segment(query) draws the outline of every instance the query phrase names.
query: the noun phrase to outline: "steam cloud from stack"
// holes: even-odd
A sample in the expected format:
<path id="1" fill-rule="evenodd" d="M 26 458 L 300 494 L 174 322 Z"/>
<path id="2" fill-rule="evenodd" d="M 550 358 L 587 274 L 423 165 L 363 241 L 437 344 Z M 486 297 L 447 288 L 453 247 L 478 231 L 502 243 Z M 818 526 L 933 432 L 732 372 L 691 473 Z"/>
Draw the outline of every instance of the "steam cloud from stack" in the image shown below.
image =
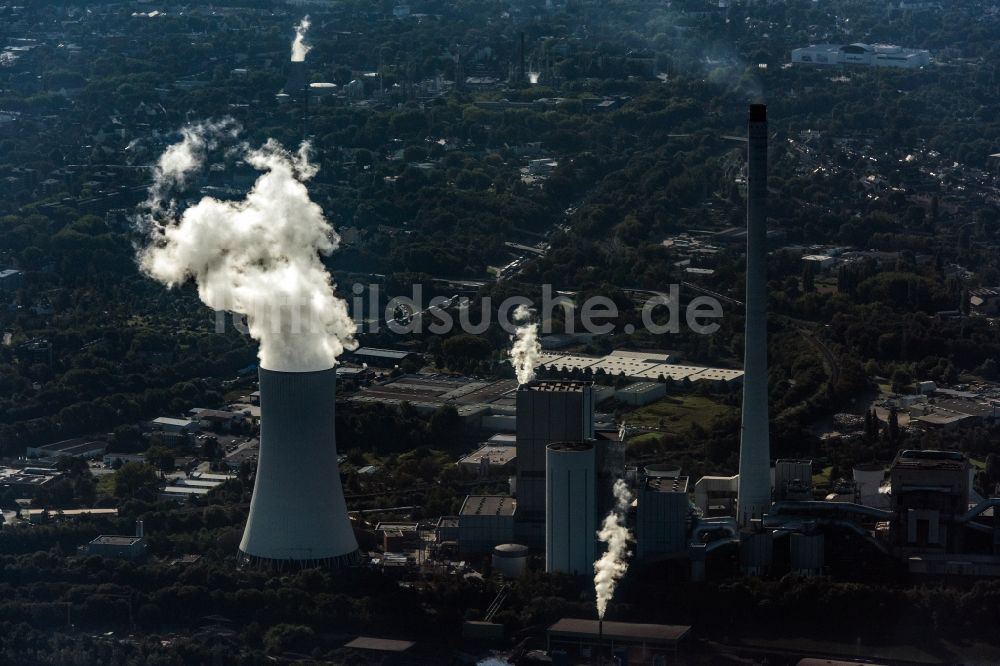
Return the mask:
<path id="1" fill-rule="evenodd" d="M 260 342 L 259 358 L 263 368 L 287 373 L 331 369 L 344 348 L 355 348 L 355 325 L 347 311 L 346 302 L 334 295 L 334 285 L 320 258 L 334 252 L 340 240 L 309 193 L 305 183 L 318 171 L 309 159 L 309 144 L 304 142 L 294 154 L 272 139 L 255 150 L 244 144 L 232 150 L 262 174 L 241 201 L 223 201 L 207 196 L 178 215 L 175 201 L 166 197 L 204 164 L 207 152 L 239 131 L 233 121 L 189 125 L 182 130 L 182 141 L 166 149 L 154 171 L 154 181 L 141 219 L 151 239 L 137 255 L 142 271 L 170 288 L 194 279 L 202 302 L 216 310 L 229 310 L 245 316 L 251 337 Z"/>
<path id="2" fill-rule="evenodd" d="M 537 365 L 541 352 L 541 347 L 538 337 L 538 322 L 532 320 L 534 312 L 527 306 L 521 303 L 514 311 L 513 318 L 515 323 L 520 324 L 517 328 L 513 337 L 513 344 L 510 352 L 517 378 L 518 384 L 526 384 L 533 380 L 535 376 L 534 369 Z"/>
<path id="3" fill-rule="evenodd" d="M 291 46 L 291 62 L 303 62 L 308 52 L 311 50 L 312 46 L 305 43 L 305 38 L 311 24 L 308 14 L 306 15 L 296 27 L 295 32 L 296 33 Z"/>
<path id="4" fill-rule="evenodd" d="M 595 575 L 594 579 L 598 617 L 603 619 L 609 602 L 613 596 L 618 581 L 627 570 L 628 544 L 631 535 L 625 524 L 625 516 L 633 498 L 626 484 L 621 478 L 615 482 L 613 489 L 615 505 L 605 518 L 602 526 L 598 533 L 599 540 L 607 545 L 606 553 L 594 564 Z"/>

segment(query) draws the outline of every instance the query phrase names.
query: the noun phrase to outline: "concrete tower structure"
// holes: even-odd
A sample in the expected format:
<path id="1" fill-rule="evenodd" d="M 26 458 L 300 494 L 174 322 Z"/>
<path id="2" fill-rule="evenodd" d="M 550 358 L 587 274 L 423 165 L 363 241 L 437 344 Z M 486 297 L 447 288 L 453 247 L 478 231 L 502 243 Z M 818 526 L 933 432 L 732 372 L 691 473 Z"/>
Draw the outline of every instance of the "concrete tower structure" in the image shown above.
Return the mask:
<path id="1" fill-rule="evenodd" d="M 767 250 L 766 246 L 767 218 L 766 206 L 767 190 L 767 132 L 766 105 L 752 103 L 749 108 L 748 128 L 747 203 L 747 232 L 745 320 L 745 348 L 741 438 L 737 506 L 737 519 L 741 527 L 747 527 L 751 520 L 761 518 L 771 506 L 768 403 L 767 324 Z"/>
<path id="2" fill-rule="evenodd" d="M 240 565 L 259 566 L 281 570 L 315 567 L 341 567 L 359 560 L 358 545 L 347 513 L 337 461 L 335 434 L 335 369 L 307 372 L 279 372 L 261 368 L 259 374 L 261 421 L 260 449 L 256 480 L 246 527 L 239 549 Z"/>
<path id="3" fill-rule="evenodd" d="M 283 88 L 284 92 L 295 99 L 299 99 L 307 95 L 308 83 L 308 71 L 305 61 L 290 61 L 288 64 L 288 72 L 286 81 Z"/>
<path id="4" fill-rule="evenodd" d="M 542 548 L 545 544 L 546 489 L 546 446 L 558 442 L 580 442 L 593 438 L 593 409 L 592 382 L 578 381 L 533 381 L 519 386 L 516 396 L 516 444 L 517 540 L 533 548 Z"/>
<path id="5" fill-rule="evenodd" d="M 546 490 L 545 553 L 546 571 L 580 575 L 593 573 L 597 524 L 596 515 L 595 481 L 597 465 L 595 448 L 592 442 L 562 442 L 546 446 Z"/>

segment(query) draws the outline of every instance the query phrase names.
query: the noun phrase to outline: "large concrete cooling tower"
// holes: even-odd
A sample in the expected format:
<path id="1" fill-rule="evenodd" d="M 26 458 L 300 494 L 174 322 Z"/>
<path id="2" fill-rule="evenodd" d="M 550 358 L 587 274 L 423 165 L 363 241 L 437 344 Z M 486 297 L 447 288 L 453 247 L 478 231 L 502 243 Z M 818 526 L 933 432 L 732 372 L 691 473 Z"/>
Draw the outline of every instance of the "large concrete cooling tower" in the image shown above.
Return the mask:
<path id="1" fill-rule="evenodd" d="M 749 108 L 748 127 L 746 289 L 745 348 L 742 420 L 737 507 L 739 524 L 746 527 L 752 518 L 760 518 L 770 508 L 770 469 L 768 407 L 767 325 L 766 225 L 767 171 L 767 134 L 766 105 L 752 103 Z"/>
<path id="2" fill-rule="evenodd" d="M 295 569 L 319 566 L 338 567 L 353 563 L 359 558 L 358 546 L 348 517 L 338 468 L 335 435 L 335 369 L 310 372 L 278 372 L 261 368 L 259 373 L 261 420 L 260 451 L 255 485 L 247 524 L 240 546 L 240 564 L 280 569 Z"/>

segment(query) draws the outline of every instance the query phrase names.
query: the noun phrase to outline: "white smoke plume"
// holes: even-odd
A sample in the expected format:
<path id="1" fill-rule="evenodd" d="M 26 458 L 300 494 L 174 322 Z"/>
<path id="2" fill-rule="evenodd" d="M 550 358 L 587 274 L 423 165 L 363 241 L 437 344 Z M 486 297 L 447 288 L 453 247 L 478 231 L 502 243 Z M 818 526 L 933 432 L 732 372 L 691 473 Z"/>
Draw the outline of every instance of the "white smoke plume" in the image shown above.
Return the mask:
<path id="1" fill-rule="evenodd" d="M 618 581 L 626 572 L 628 565 L 626 559 L 629 555 L 628 546 L 631 536 L 625 524 L 625 516 L 633 498 L 626 484 L 621 478 L 615 482 L 613 489 L 616 502 L 614 507 L 605 518 L 602 527 L 597 533 L 599 540 L 607 545 L 607 550 L 594 565 L 595 574 L 594 579 L 598 617 L 603 619 L 609 602 L 613 596 Z"/>
<path id="2" fill-rule="evenodd" d="M 260 342 L 259 356 L 262 367 L 277 371 L 311 371 L 331 368 L 344 348 L 354 348 L 355 325 L 348 314 L 345 301 L 334 295 L 334 285 L 320 258 L 335 251 L 340 241 L 319 206 L 311 200 L 305 184 L 318 170 L 309 161 L 309 143 L 305 143 L 293 154 L 272 139 L 256 150 L 241 146 L 242 158 L 262 173 L 242 201 L 223 201 L 207 196 L 177 216 L 173 202 L 166 208 L 155 199 L 200 166 L 209 140 L 203 126 L 187 127 L 182 142 L 167 149 L 155 174 L 145 221 L 152 236 L 148 246 L 139 251 L 139 264 L 145 273 L 171 288 L 194 279 L 202 302 L 217 310 L 229 310 L 245 316 L 251 336 Z"/>
<path id="3" fill-rule="evenodd" d="M 522 304 L 517 306 L 513 314 L 514 323 L 522 324 L 517 328 L 513 337 L 513 344 L 510 352 L 517 378 L 519 384 L 525 384 L 533 380 L 535 376 L 534 369 L 537 365 L 541 352 L 541 347 L 538 337 L 538 323 L 531 321 L 534 313 L 528 306 Z"/>
<path id="4" fill-rule="evenodd" d="M 303 62 L 308 52 L 313 47 L 305 42 L 305 38 L 311 25 L 309 17 L 307 14 L 295 28 L 295 35 L 291 47 L 291 62 Z"/>
<path id="5" fill-rule="evenodd" d="M 226 137 L 235 138 L 240 130 L 234 119 L 226 118 L 217 122 L 209 121 L 187 125 L 181 129 L 182 140 L 169 146 L 160 157 L 153 171 L 154 183 L 150 190 L 150 198 L 148 203 L 159 208 L 171 189 L 185 185 L 188 177 L 203 165 L 207 151 L 213 149 Z"/>

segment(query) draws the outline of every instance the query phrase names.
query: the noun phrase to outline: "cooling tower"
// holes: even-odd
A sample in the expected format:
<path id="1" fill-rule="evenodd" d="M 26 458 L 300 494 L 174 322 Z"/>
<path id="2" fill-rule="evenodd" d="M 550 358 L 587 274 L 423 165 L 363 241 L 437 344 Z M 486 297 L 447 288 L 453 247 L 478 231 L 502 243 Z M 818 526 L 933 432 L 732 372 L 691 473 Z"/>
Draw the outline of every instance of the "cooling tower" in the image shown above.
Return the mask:
<path id="1" fill-rule="evenodd" d="M 546 447 L 546 554 L 546 571 L 581 575 L 593 572 L 597 523 L 596 516 L 596 452 L 592 443 L 554 443 Z"/>
<path id="2" fill-rule="evenodd" d="M 762 517 L 770 507 L 770 470 L 768 405 L 766 233 L 767 161 L 767 134 L 766 105 L 752 103 L 749 108 L 748 128 L 747 205 L 747 226 L 745 348 L 742 418 L 737 508 L 739 525 L 746 527 L 751 519 Z"/>
<path id="3" fill-rule="evenodd" d="M 338 567 L 353 563 L 359 558 L 358 546 L 348 517 L 338 468 L 335 435 L 335 369 L 310 372 L 278 372 L 261 368 L 259 374 L 261 430 L 258 466 L 248 521 L 239 549 L 241 564 L 278 569 L 295 569 L 319 566 Z"/>

